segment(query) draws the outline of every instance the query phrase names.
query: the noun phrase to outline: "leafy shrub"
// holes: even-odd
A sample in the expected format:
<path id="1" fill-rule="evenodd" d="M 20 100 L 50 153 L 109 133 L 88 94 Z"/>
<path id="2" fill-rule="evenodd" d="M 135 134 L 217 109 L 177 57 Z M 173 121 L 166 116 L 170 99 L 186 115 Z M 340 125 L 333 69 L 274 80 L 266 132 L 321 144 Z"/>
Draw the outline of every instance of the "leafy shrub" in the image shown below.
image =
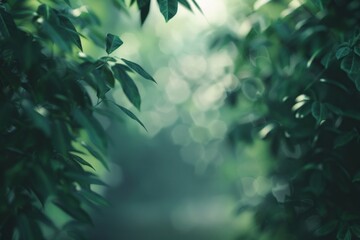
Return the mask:
<path id="1" fill-rule="evenodd" d="M 280 0 L 276 1 L 258 1 L 253 5 L 258 9 L 239 16 L 238 21 L 245 25 L 244 31 L 230 31 L 217 35 L 212 44 L 212 48 L 228 46 L 238 51 L 234 62 L 234 73 L 239 79 L 240 86 L 228 96 L 228 105 L 238 111 L 242 110 L 244 105 L 253 110 L 237 122 L 229 135 L 230 142 L 250 142 L 261 137 L 269 143 L 271 153 L 276 160 L 274 170 L 270 173 L 274 180 L 288 184 L 286 199 L 276 200 L 271 192 L 255 209 L 255 217 L 258 230 L 271 239 L 360 239 L 360 210 L 359 206 L 360 194 L 359 184 L 360 174 L 359 149 L 360 103 L 360 33 L 359 29 L 360 17 L 360 2 L 355 0 L 350 1 L 334 0 L 317 0 L 293 1 Z M 252 25 L 251 29 L 247 32 L 246 25 Z"/>
<path id="2" fill-rule="evenodd" d="M 61 236 L 61 232 L 67 232 L 69 238 L 80 239 L 78 226 L 92 223 L 87 208 L 108 204 L 106 200 L 91 189 L 91 185 L 105 185 L 91 170 L 92 166 L 86 160 L 86 156 L 91 155 L 100 161 L 106 167 L 107 136 L 95 114 L 116 118 L 118 113 L 122 113 L 142 124 L 134 114 L 108 97 L 107 93 L 119 83 L 125 95 L 138 110 L 141 106 L 141 97 L 131 74 L 136 73 L 148 80 L 155 81 L 140 65 L 125 59 L 119 59 L 111 54 L 123 44 L 119 37 L 110 33 L 105 36 L 99 30 L 100 20 L 90 9 L 69 0 L 47 0 L 43 1 L 27 0 L 21 1 L 9 0 L 0 2 L 0 155 L 0 239 L 45 239 L 45 230 L 56 237 Z M 54 216 L 48 216 L 43 209 L 50 201 L 73 219 L 60 230 L 54 222 Z M 177 13 L 178 2 L 191 10 L 188 0 L 158 0 L 158 5 L 167 22 Z M 106 50 L 107 55 L 95 60 L 83 53 L 82 38 Z M 132 0 L 129 5 L 136 4 L 140 10 L 142 24 L 147 18 L 151 0 Z M 113 0 L 112 3 L 121 10 L 127 7 L 124 0 Z"/>

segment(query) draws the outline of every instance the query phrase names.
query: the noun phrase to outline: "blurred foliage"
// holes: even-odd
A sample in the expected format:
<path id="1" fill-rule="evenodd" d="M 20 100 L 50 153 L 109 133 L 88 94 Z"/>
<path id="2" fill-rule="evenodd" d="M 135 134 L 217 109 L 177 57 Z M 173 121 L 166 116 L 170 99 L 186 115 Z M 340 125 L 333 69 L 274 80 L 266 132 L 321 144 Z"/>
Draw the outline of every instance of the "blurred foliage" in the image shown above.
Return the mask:
<path id="1" fill-rule="evenodd" d="M 242 144 L 252 144 L 256 139 L 263 138 L 269 145 L 269 151 L 273 154 L 274 167 L 269 176 L 278 189 L 273 188 L 271 192 L 253 207 L 256 230 L 243 233 L 238 239 L 332 239 L 347 240 L 360 238 L 360 210 L 359 206 L 360 194 L 359 184 L 360 168 L 359 157 L 360 83 L 360 2 L 356 0 L 347 1 L 341 0 L 258 0 L 248 1 L 245 8 L 238 9 L 237 20 L 228 30 L 220 29 L 214 36 L 211 46 L 213 50 L 225 47 L 234 55 L 233 73 L 239 80 L 239 85 L 235 90 L 228 93 L 227 104 L 231 109 L 243 113 L 237 119 L 229 133 L 229 140 L 233 145 Z M 246 204 L 239 211 L 250 211 Z"/>
<path id="2" fill-rule="evenodd" d="M 122 119 L 122 113 L 143 125 L 133 113 L 108 96 L 108 92 L 118 84 L 122 87 L 123 93 L 138 110 L 141 106 L 141 98 L 131 73 L 136 73 L 148 80 L 155 81 L 141 66 L 129 60 L 109 56 L 124 43 L 119 37 L 111 33 L 102 33 L 100 20 L 90 7 L 84 5 L 79 1 L 54 0 L 42 1 L 29 0 L 19 1 L 0 1 L 0 145 L 1 160 L 0 165 L 0 239 L 82 239 L 80 229 L 86 225 L 92 225 L 92 220 L 88 213 L 89 209 L 107 205 L 106 200 L 91 188 L 95 185 L 106 185 L 96 176 L 94 167 L 86 160 L 93 156 L 107 168 L 106 154 L 109 142 L 98 116 Z M 132 5 L 136 3 L 141 12 L 141 22 L 145 21 L 150 1 L 136 1 L 113 0 L 101 4 L 112 4 L 122 11 L 128 4 Z M 178 0 L 158 1 L 159 8 L 166 21 L 176 15 Z M 85 39 L 94 47 L 100 47 L 106 55 L 96 59 L 86 55 L 82 43 Z M 50 216 L 44 209 L 55 207 L 68 215 L 68 220 L 61 226 L 56 223 L 54 214 Z M 179 1 L 183 6 L 190 6 L 187 0 Z"/>

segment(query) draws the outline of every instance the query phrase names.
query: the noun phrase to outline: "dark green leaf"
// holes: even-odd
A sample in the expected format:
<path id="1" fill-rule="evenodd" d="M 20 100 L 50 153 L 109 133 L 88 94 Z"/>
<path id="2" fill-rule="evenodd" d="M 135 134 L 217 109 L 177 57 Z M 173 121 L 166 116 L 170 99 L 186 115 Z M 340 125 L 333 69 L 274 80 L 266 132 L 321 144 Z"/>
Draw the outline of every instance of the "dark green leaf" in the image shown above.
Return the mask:
<path id="1" fill-rule="evenodd" d="M 356 237 L 360 238 L 360 225 L 356 224 L 355 224 L 350 227 L 351 231 Z"/>
<path id="2" fill-rule="evenodd" d="M 150 1 L 148 1 L 147 4 L 142 7 L 141 7 L 140 11 L 140 15 L 141 25 L 143 25 L 145 21 L 146 20 L 150 10 Z"/>
<path id="3" fill-rule="evenodd" d="M 118 48 L 123 44 L 123 42 L 119 37 L 112 34 L 108 33 L 106 37 L 106 51 L 109 55 L 110 54 Z"/>
<path id="4" fill-rule="evenodd" d="M 186 0 L 178 0 L 179 3 L 189 10 L 192 11 L 191 7 L 188 1 Z"/>
<path id="5" fill-rule="evenodd" d="M 82 158 L 76 155 L 72 155 L 72 160 L 76 161 L 82 165 L 87 166 L 93 169 L 94 171 L 95 169 L 92 165 Z"/>
<path id="6" fill-rule="evenodd" d="M 108 201 L 103 197 L 101 195 L 90 190 L 88 190 L 82 189 L 80 193 L 89 201 L 95 205 L 100 206 L 108 206 L 110 205 Z"/>
<path id="7" fill-rule="evenodd" d="M 10 32 L 7 25 L 8 25 L 7 21 L 8 21 L 9 16 L 6 17 L 7 12 L 6 14 L 3 10 L 0 9 L 0 40 L 6 39 L 10 38 Z"/>
<path id="8" fill-rule="evenodd" d="M 203 14 L 203 12 L 201 8 L 196 1 L 197 0 L 192 0 L 192 1 L 198 10 Z"/>
<path id="9" fill-rule="evenodd" d="M 165 21 L 169 21 L 172 17 L 176 15 L 178 7 L 178 1 L 176 0 L 157 0 L 160 10 L 165 19 Z"/>
<path id="10" fill-rule="evenodd" d="M 350 131 L 345 133 L 344 133 L 340 135 L 335 138 L 334 147 L 337 148 L 341 147 L 347 144 L 351 141 L 356 137 L 358 136 L 357 132 L 355 131 Z"/>
<path id="11" fill-rule="evenodd" d="M 315 231 L 315 235 L 319 236 L 323 236 L 327 235 L 335 230 L 337 225 L 337 221 L 333 220 L 334 221 L 331 221 L 323 225 Z"/>
<path id="12" fill-rule="evenodd" d="M 155 79 L 149 74 L 139 65 L 135 63 L 130 61 L 123 58 L 121 59 L 132 69 L 140 75 L 146 79 L 150 80 L 156 83 Z"/>
<path id="13" fill-rule="evenodd" d="M 121 109 L 124 113 L 132 119 L 139 123 L 143 128 L 147 131 L 147 130 L 143 123 L 137 118 L 135 114 L 134 114 L 129 110 L 117 104 L 116 105 L 117 107 Z"/>
<path id="14" fill-rule="evenodd" d="M 104 167 L 108 170 L 109 170 L 109 166 L 108 166 L 107 162 L 102 154 L 95 149 L 89 145 L 85 143 L 82 143 L 82 146 L 92 155 L 99 161 L 101 162 Z"/>
<path id="15" fill-rule="evenodd" d="M 317 120 L 317 123 L 318 125 L 321 124 L 322 121 L 326 119 L 327 112 L 326 105 L 319 102 L 314 102 L 311 109 L 313 117 Z"/>
<path id="16" fill-rule="evenodd" d="M 336 58 L 339 59 L 340 59 L 350 54 L 351 50 L 348 46 L 346 46 L 339 48 L 336 52 Z"/>
<path id="17" fill-rule="evenodd" d="M 354 53 L 358 55 L 359 57 L 360 55 L 360 46 L 355 46 L 354 49 Z"/>
<path id="18" fill-rule="evenodd" d="M 358 171 L 354 176 L 352 180 L 352 182 L 359 182 L 360 180 L 360 171 Z"/>
<path id="19" fill-rule="evenodd" d="M 27 113 L 31 120 L 34 126 L 41 130 L 45 135 L 49 137 L 51 134 L 51 132 L 50 123 L 48 119 L 36 111 L 35 110 L 34 106 L 28 101 L 23 101 L 23 103 L 22 105 L 26 113 Z"/>
<path id="20" fill-rule="evenodd" d="M 106 140 L 106 135 L 102 127 L 99 123 L 91 114 L 87 113 L 75 108 L 72 113 L 73 116 L 76 122 L 81 126 L 88 132 L 90 139 L 95 145 L 97 147 L 103 152 L 107 151 L 106 150 L 107 145 Z"/>
<path id="21" fill-rule="evenodd" d="M 150 0 L 137 0 L 138 7 L 141 8 L 142 8 L 150 4 Z"/>
<path id="22" fill-rule="evenodd" d="M 79 202 L 74 199 L 62 197 L 61 199 L 53 201 L 53 203 L 63 211 L 73 218 L 80 221 L 85 223 L 92 224 L 92 222 L 91 218 L 88 213 L 81 208 Z"/>
<path id="23" fill-rule="evenodd" d="M 354 54 L 348 54 L 341 62 L 341 69 L 348 73 L 348 74 L 352 74 L 359 73 L 360 69 L 360 57 Z"/>
<path id="24" fill-rule="evenodd" d="M 96 176 L 90 173 L 86 172 L 85 171 L 81 173 L 79 172 L 68 172 L 70 171 L 64 173 L 64 175 L 70 179 L 77 182 L 87 184 L 92 184 L 96 185 L 107 186 L 107 184 L 102 181 Z"/>
<path id="25" fill-rule="evenodd" d="M 83 50 L 79 34 L 76 30 L 76 29 L 72 22 L 66 17 L 62 15 L 59 16 L 60 23 L 66 32 L 67 33 L 66 37 L 72 42 L 82 51 L 84 51 Z"/>
<path id="26" fill-rule="evenodd" d="M 114 73 L 116 78 L 120 83 L 125 94 L 129 100 L 136 108 L 140 110 L 141 102 L 141 100 L 139 92 L 134 82 L 126 72 L 124 68 L 119 64 L 116 64 L 113 68 Z"/>

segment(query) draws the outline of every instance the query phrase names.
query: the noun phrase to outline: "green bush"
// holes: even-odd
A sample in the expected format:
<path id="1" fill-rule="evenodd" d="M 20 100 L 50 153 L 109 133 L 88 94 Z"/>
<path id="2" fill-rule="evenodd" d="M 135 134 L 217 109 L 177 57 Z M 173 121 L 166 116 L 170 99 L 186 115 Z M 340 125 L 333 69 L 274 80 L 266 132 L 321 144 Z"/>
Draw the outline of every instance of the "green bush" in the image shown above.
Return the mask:
<path id="1" fill-rule="evenodd" d="M 234 111 L 251 110 L 236 121 L 229 135 L 229 141 L 235 144 L 240 141 L 250 143 L 255 139 L 263 138 L 269 145 L 269 149 L 275 160 L 275 166 L 270 175 L 275 183 L 282 183 L 285 187 L 286 199 L 276 199 L 276 194 L 269 193 L 255 208 L 255 221 L 258 231 L 269 239 L 360 239 L 360 164 L 359 160 L 360 92 L 360 2 L 356 0 L 349 1 L 339 0 L 307 0 L 299 1 L 275 0 L 273 1 L 257 1 L 254 5 L 257 10 L 238 15 L 238 21 L 241 29 L 230 30 L 217 35 L 212 42 L 212 48 L 230 46 L 232 51 L 238 50 L 234 61 L 234 73 L 239 79 L 239 87 L 228 95 L 228 106 L 232 106 Z M 239 238 L 258 239 L 258 235 Z M 246 25 L 252 25 L 247 32 Z"/>
<path id="2" fill-rule="evenodd" d="M 95 114 L 99 114 L 111 118 L 124 114 L 143 125 L 133 113 L 110 98 L 107 93 L 117 85 L 121 86 L 125 95 L 134 106 L 140 110 L 141 100 L 138 89 L 132 78 L 132 74 L 137 73 L 147 80 L 155 81 L 144 69 L 134 62 L 110 55 L 123 43 L 119 37 L 110 33 L 105 35 L 101 31 L 100 19 L 88 8 L 84 8 L 78 1 L 46 0 L 41 1 L 31 0 L 9 0 L 0 2 L 0 156 L 0 239 L 22 239 L 67 238 L 80 239 L 79 227 L 92 223 L 88 207 L 107 205 L 106 199 L 92 190 L 91 185 L 105 185 L 91 169 L 92 167 L 86 159 L 91 155 L 107 167 L 106 155 L 108 142 L 106 134 Z M 178 2 L 191 10 L 188 0 L 158 0 L 159 9 L 167 22 L 177 13 Z M 63 226 L 55 224 L 56 216 L 49 216 L 43 209 L 52 202 L 72 219 Z M 83 51 L 82 43 L 84 39 L 103 50 L 105 56 L 97 59 L 86 55 Z M 131 0 L 130 5 L 136 4 L 140 11 L 141 24 L 149 14 L 150 0 Z M 103 4 L 112 4 L 122 11 L 127 8 L 124 0 L 103 1 Z"/>

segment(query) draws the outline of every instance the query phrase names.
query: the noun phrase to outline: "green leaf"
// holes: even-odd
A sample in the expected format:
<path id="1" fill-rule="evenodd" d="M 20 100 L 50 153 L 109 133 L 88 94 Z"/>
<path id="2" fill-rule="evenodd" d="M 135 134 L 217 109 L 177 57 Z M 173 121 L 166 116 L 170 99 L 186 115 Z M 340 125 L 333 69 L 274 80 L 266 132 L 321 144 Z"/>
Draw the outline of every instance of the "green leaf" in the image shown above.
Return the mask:
<path id="1" fill-rule="evenodd" d="M 103 197 L 101 195 L 90 190 L 88 190 L 82 189 L 80 193 L 81 194 L 85 197 L 88 201 L 97 206 L 105 206 L 105 207 L 110 205 L 108 201 Z"/>
<path id="2" fill-rule="evenodd" d="M 172 17 L 176 15 L 178 7 L 178 1 L 176 0 L 157 0 L 160 10 L 160 11 L 164 17 L 166 22 L 170 20 Z"/>
<path id="3" fill-rule="evenodd" d="M 143 128 L 147 131 L 147 130 L 144 124 L 139 120 L 135 114 L 134 114 L 129 110 L 124 107 L 122 107 L 122 106 L 115 103 L 114 103 L 117 107 L 121 109 L 124 113 L 132 119 L 139 123 Z"/>
<path id="4" fill-rule="evenodd" d="M 155 79 L 149 74 L 139 65 L 135 63 L 130 61 L 123 58 L 121 59 L 132 69 L 140 75 L 146 79 L 150 80 L 156 83 Z"/>
<path id="5" fill-rule="evenodd" d="M 334 148 L 338 148 L 343 146 L 347 144 L 353 140 L 354 138 L 358 136 L 358 133 L 355 131 L 350 131 L 336 137 L 334 143 Z"/>
<path id="6" fill-rule="evenodd" d="M 102 181 L 96 176 L 90 173 L 85 171 L 81 173 L 79 172 L 70 172 L 68 171 L 64 173 L 65 176 L 72 180 L 80 183 L 97 185 L 106 186 L 108 185 Z"/>
<path id="7" fill-rule="evenodd" d="M 327 112 L 326 105 L 316 101 L 312 105 L 311 111 L 313 116 L 317 121 L 317 125 L 320 125 L 322 121 L 326 119 Z"/>
<path id="8" fill-rule="evenodd" d="M 119 37 L 112 34 L 108 33 L 106 37 L 106 51 L 109 55 L 110 54 L 118 48 L 123 44 L 123 42 Z"/>
<path id="9" fill-rule="evenodd" d="M 358 171 L 354 176 L 352 180 L 352 182 L 359 182 L 360 180 L 360 171 Z"/>
<path id="10" fill-rule="evenodd" d="M 141 25 L 143 25 L 145 21 L 146 20 L 150 10 L 150 1 L 148 1 L 148 3 L 142 7 L 140 9 L 140 15 Z"/>
<path id="11" fill-rule="evenodd" d="M 60 199 L 56 200 L 53 201 L 54 204 L 63 211 L 73 218 L 80 221 L 85 223 L 92 224 L 92 222 L 91 218 L 88 213 L 81 208 L 79 202 L 75 199 L 68 197 L 64 197 L 63 195 Z"/>
<path id="12" fill-rule="evenodd" d="M 10 32 L 8 28 L 9 15 L 7 13 L 0 9 L 0 40 L 6 39 L 10 38 Z"/>
<path id="13" fill-rule="evenodd" d="M 192 1 L 198 10 L 203 14 L 203 12 L 201 8 L 196 1 L 197 0 L 192 0 Z"/>
<path id="14" fill-rule="evenodd" d="M 150 0 L 137 0 L 138 7 L 141 8 L 142 8 L 150 4 Z"/>
<path id="15" fill-rule="evenodd" d="M 350 229 L 353 234 L 357 237 L 360 238 L 360 225 L 356 224 L 355 224 L 351 226 Z"/>
<path id="16" fill-rule="evenodd" d="M 137 87 L 134 82 L 126 72 L 124 68 L 119 64 L 116 64 L 113 68 L 114 73 L 116 78 L 120 83 L 125 94 L 131 103 L 139 110 L 141 105 L 141 100 L 139 92 Z"/>
<path id="17" fill-rule="evenodd" d="M 81 126 L 88 132 L 91 142 L 95 144 L 95 146 L 99 148 L 102 152 L 106 151 L 107 144 L 106 139 L 106 135 L 102 127 L 99 123 L 91 114 L 87 113 L 84 112 L 79 109 L 75 108 L 74 110 L 73 108 L 72 114 L 76 122 Z"/>
<path id="18" fill-rule="evenodd" d="M 336 51 L 336 55 L 335 53 L 337 59 L 340 59 L 350 54 L 351 53 L 351 49 L 347 46 L 345 46 L 340 48 Z"/>
<path id="19" fill-rule="evenodd" d="M 192 11 L 192 9 L 188 1 L 186 0 L 178 0 L 179 3 L 189 10 Z"/>
<path id="20" fill-rule="evenodd" d="M 354 49 L 354 53 L 358 55 L 359 57 L 360 55 L 360 46 L 355 46 Z"/>
<path id="21" fill-rule="evenodd" d="M 60 24 L 61 24 L 64 29 L 67 33 L 67 38 L 72 42 L 82 51 L 84 51 L 83 50 L 80 37 L 79 38 L 79 33 L 77 32 L 75 27 L 71 21 L 66 17 L 62 15 L 59 15 Z"/>
<path id="22" fill-rule="evenodd" d="M 30 118 L 34 126 L 43 132 L 46 136 L 50 137 L 51 133 L 50 122 L 47 118 L 36 111 L 34 110 L 34 106 L 28 101 L 23 101 L 22 106 L 25 111 Z"/>
<path id="23" fill-rule="evenodd" d="M 87 166 L 93 169 L 94 171 L 95 169 L 92 165 L 82 158 L 76 155 L 72 155 L 71 159 L 72 157 L 72 161 L 73 160 L 77 162 L 82 165 Z"/>
<path id="24" fill-rule="evenodd" d="M 354 54 L 348 54 L 341 62 L 341 69 L 350 74 L 358 73 L 360 69 L 360 57 Z"/>
<path id="25" fill-rule="evenodd" d="M 334 221 L 331 221 L 323 225 L 315 231 L 315 235 L 318 236 L 323 236 L 327 235 L 335 230 L 337 225 L 337 221 L 333 220 Z"/>
<path id="26" fill-rule="evenodd" d="M 330 62 L 334 59 L 333 56 L 333 52 L 331 51 L 329 52 L 323 56 L 321 60 L 321 64 L 326 68 L 328 68 L 330 64 Z"/>
<path id="27" fill-rule="evenodd" d="M 89 145 L 85 143 L 82 143 L 82 146 L 92 155 L 99 161 L 101 162 L 104 167 L 108 170 L 109 170 L 109 167 L 106 160 L 105 161 L 105 157 L 99 152 L 95 149 Z"/>

